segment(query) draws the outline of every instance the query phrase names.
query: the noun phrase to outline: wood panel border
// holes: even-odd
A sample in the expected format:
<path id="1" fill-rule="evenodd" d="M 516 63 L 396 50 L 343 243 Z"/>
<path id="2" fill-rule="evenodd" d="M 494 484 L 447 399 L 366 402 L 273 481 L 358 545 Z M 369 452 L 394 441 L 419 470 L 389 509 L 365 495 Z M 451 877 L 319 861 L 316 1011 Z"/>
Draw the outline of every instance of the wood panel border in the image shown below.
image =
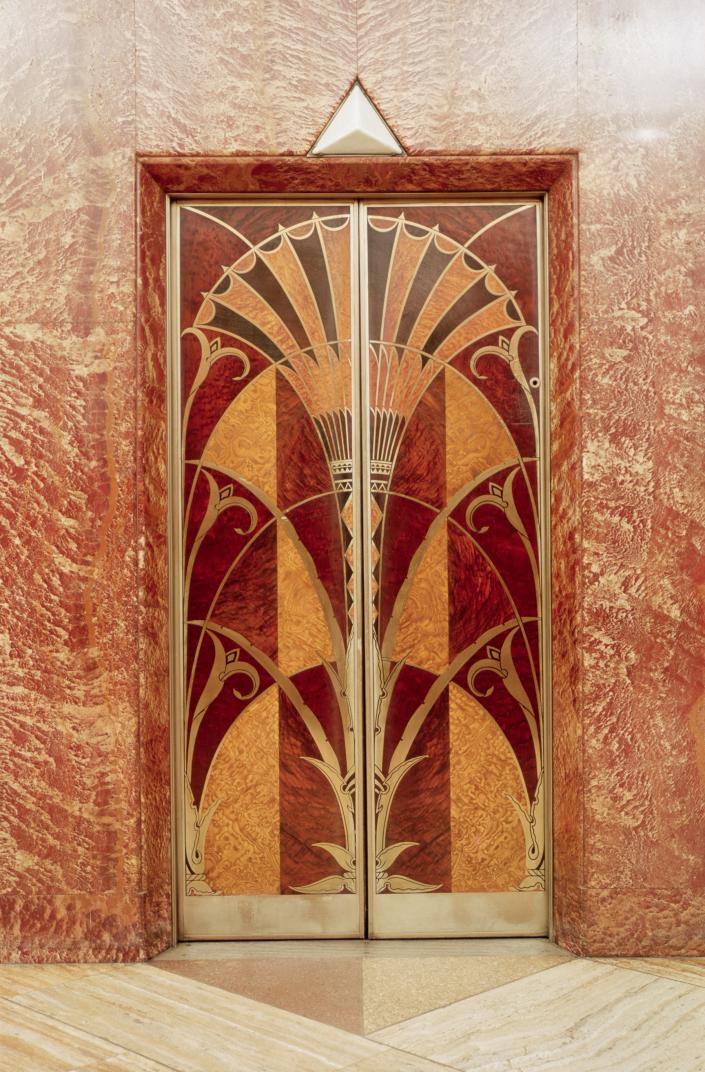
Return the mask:
<path id="1" fill-rule="evenodd" d="M 548 761 L 552 766 L 553 896 L 553 934 L 560 943 L 579 950 L 582 927 L 583 847 L 583 786 L 581 696 L 581 575 L 580 568 L 581 430 L 580 426 L 577 237 L 578 156 L 574 153 L 555 154 L 416 155 L 399 158 L 314 158 L 302 156 L 141 156 L 136 157 L 138 418 L 137 449 L 139 552 L 140 807 L 143 920 L 146 953 L 149 957 L 170 946 L 174 939 L 170 770 L 167 385 L 167 211 L 172 196 L 321 194 L 363 196 L 391 195 L 527 193 L 545 195 L 548 220 L 548 323 L 551 404 L 550 433 L 552 645 L 552 729 Z"/>

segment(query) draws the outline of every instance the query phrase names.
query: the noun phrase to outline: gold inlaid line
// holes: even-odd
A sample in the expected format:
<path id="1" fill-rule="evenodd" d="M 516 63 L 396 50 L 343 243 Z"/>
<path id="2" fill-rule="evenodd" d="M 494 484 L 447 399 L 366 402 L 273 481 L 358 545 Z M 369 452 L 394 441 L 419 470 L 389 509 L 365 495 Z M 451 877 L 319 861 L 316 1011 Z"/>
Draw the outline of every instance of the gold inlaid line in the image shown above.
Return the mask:
<path id="1" fill-rule="evenodd" d="M 501 638 L 520 632 L 526 655 L 523 676 L 529 668 L 537 699 L 534 724 L 525 710 L 539 774 L 549 769 L 550 735 L 550 582 L 549 509 L 548 374 L 546 290 L 545 209 L 539 198 L 519 200 L 509 196 L 502 200 L 460 195 L 452 198 L 422 197 L 410 201 L 395 199 L 396 206 L 412 209 L 416 205 L 508 205 L 506 211 L 480 228 L 463 244 L 435 228 L 378 212 L 378 199 L 350 199 L 344 212 L 320 215 L 325 196 L 312 201 L 297 198 L 290 202 L 317 209 L 312 218 L 279 228 L 280 245 L 271 253 L 260 248 L 273 240 L 270 233 L 255 245 L 234 227 L 208 212 L 205 204 L 198 206 L 181 201 L 172 203 L 169 216 L 169 396 L 170 404 L 169 449 L 170 563 L 170 699 L 172 711 L 172 763 L 175 806 L 174 825 L 177 848 L 175 854 L 177 902 L 180 930 L 204 926 L 203 906 L 187 913 L 189 921 L 199 919 L 199 924 L 187 923 L 183 901 L 185 844 L 184 815 L 187 805 L 184 795 L 183 773 L 189 769 L 194 741 L 184 741 L 184 701 L 189 712 L 196 656 L 188 684 L 188 698 L 184 696 L 186 656 L 184 602 L 192 572 L 192 562 L 184 562 L 184 538 L 196 482 L 192 484 L 185 518 L 181 478 L 182 463 L 203 470 L 216 428 L 208 429 L 207 441 L 199 458 L 190 459 L 180 456 L 185 440 L 180 424 L 180 379 L 178 354 L 181 325 L 179 319 L 179 211 L 190 211 L 229 231 L 248 248 L 223 275 L 235 272 L 235 265 L 251 256 L 260 257 L 274 271 L 277 250 L 286 250 L 290 266 L 300 264 L 299 281 L 313 304 L 303 329 L 313 333 L 310 347 L 290 347 L 295 341 L 284 319 L 271 307 L 277 323 L 270 317 L 258 291 L 243 274 L 236 276 L 253 294 L 261 313 L 252 321 L 265 332 L 270 350 L 274 343 L 283 356 L 261 353 L 268 365 L 261 371 L 282 375 L 309 413 L 317 419 L 311 421 L 328 470 L 330 489 L 307 497 L 281 511 L 257 484 L 225 466 L 209 463 L 208 468 L 237 480 L 273 514 L 252 537 L 248 537 L 229 566 L 207 613 L 190 623 L 201 627 L 199 646 L 207 630 L 213 630 L 243 651 L 242 666 L 246 655 L 256 659 L 290 700 L 314 740 L 322 763 L 331 769 L 338 807 L 346 832 L 346 846 L 353 847 L 358 880 L 356 889 L 359 914 L 359 933 L 370 936 L 392 933 L 427 933 L 437 915 L 439 934 L 473 932 L 472 913 L 476 910 L 487 913 L 492 895 L 473 901 L 471 895 L 433 894 L 440 886 L 403 879 L 408 885 L 379 886 L 380 861 L 374 858 L 395 848 L 385 844 L 390 815 L 389 805 L 381 814 L 375 788 L 376 781 L 421 758 L 412 755 L 414 743 L 431 708 L 457 671 L 458 660 L 468 663 L 476 656 L 486 661 L 483 648 L 501 645 Z M 343 748 L 336 742 L 338 728 L 329 740 L 330 725 L 309 709 L 290 677 L 277 665 L 277 658 L 271 658 L 235 627 L 235 622 L 219 623 L 210 619 L 228 577 L 262 533 L 285 524 L 298 554 L 295 530 L 288 516 L 304 503 L 337 497 L 341 552 L 346 546 L 352 577 L 345 611 L 349 610 L 351 646 L 347 648 L 326 590 L 319 580 L 316 593 L 333 647 L 333 661 L 323 658 L 336 698 L 343 731 L 346 770 L 342 770 Z M 537 327 L 509 318 L 505 304 L 515 296 L 505 289 L 455 327 L 432 354 L 412 344 L 423 340 L 410 336 L 408 346 L 389 339 L 370 340 L 367 305 L 368 271 L 367 226 L 371 216 L 391 222 L 396 229 L 381 312 L 381 334 L 394 337 L 418 267 L 396 283 L 400 293 L 393 292 L 392 268 L 401 250 L 407 222 L 426 230 L 426 235 L 413 236 L 420 250 L 439 240 L 449 253 L 456 247 L 415 316 L 411 331 L 428 338 L 442 318 L 447 301 L 468 292 L 459 276 L 457 294 L 450 275 L 475 241 L 504 221 L 536 208 L 536 231 L 539 248 L 538 283 L 539 294 Z M 380 703 L 386 689 L 390 692 L 403 665 L 428 671 L 428 667 L 415 662 L 415 656 L 397 658 L 407 649 L 394 647 L 405 606 L 429 545 L 440 531 L 439 526 L 450 524 L 469 539 L 499 583 L 514 618 L 488 629 L 439 674 L 408 721 L 399 738 L 389 742 L 391 759 L 382 773 L 382 752 L 389 703 Z M 492 408 L 499 431 L 489 442 L 487 461 L 503 433 L 516 453 L 515 460 L 486 467 L 455 492 L 441 509 L 410 493 L 391 491 L 391 479 L 412 420 L 427 389 L 442 369 L 451 369 L 461 381 Z M 505 331 L 510 335 L 519 328 L 538 331 L 539 343 L 540 406 L 516 376 L 518 387 L 524 390 L 531 412 L 536 446 L 529 456 L 522 455 L 508 426 L 475 381 L 449 362 L 464 348 L 463 340 L 468 334 L 480 360 L 498 347 L 480 345 L 484 338 Z M 466 526 L 450 516 L 453 509 L 494 473 L 508 473 L 513 464 L 518 484 L 520 472 L 527 491 L 517 495 L 521 513 L 518 532 L 529 558 L 538 601 L 536 615 L 521 616 L 504 575 L 510 572 L 495 563 L 473 531 L 472 518 Z M 385 584 L 383 547 L 388 536 L 385 503 L 395 498 L 425 506 L 435 514 L 423 541 L 412 557 L 406 577 L 398 591 L 386 629 L 382 651 L 377 647 L 376 592 Z M 292 932 L 303 937 L 300 929 L 308 911 L 313 919 L 336 918 L 330 933 L 349 933 L 351 915 L 330 914 L 334 898 L 304 892 L 281 902 L 282 920 L 289 912 L 287 902 L 301 906 L 291 910 Z M 309 279 L 305 266 L 310 262 L 297 254 L 296 233 L 309 224 L 318 230 L 332 306 L 318 305 L 314 276 Z M 343 330 L 345 296 L 333 277 L 340 267 L 340 243 L 327 244 L 325 223 L 340 220 L 350 227 L 349 257 L 350 321 Z M 214 920 L 226 921 L 228 910 L 239 920 L 247 919 L 246 897 L 205 898 L 213 901 Z M 251 341 L 226 328 L 198 324 L 211 345 L 214 334 L 232 340 L 231 351 L 241 343 L 262 353 Z M 539 665 L 537 667 L 525 628 L 531 623 L 539 625 Z M 344 405 L 337 404 L 334 381 L 339 373 L 346 379 L 341 364 L 349 371 Z M 457 453 L 457 477 L 467 456 L 474 465 L 475 454 L 464 454 L 461 440 L 451 440 Z M 537 525 L 538 557 L 528 542 L 529 510 Z M 340 333 L 351 338 L 328 340 L 324 337 L 332 314 Z M 264 199 L 221 199 L 216 205 L 268 204 Z M 525 914 L 536 934 L 539 901 L 534 899 Z M 538 462 L 538 498 L 534 492 L 527 469 L 530 462 Z M 316 587 L 317 571 L 311 555 L 303 564 L 307 576 Z M 490 289 L 499 284 L 494 267 L 486 265 L 479 275 L 490 279 Z M 269 910 L 256 908 L 254 895 L 251 919 L 270 919 Z M 227 308 L 229 304 L 211 288 L 203 297 Z M 292 654 L 288 672 L 297 674 L 305 669 Z M 226 922 L 204 928 L 225 938 Z M 521 805 L 527 820 L 537 801 L 526 800 Z M 284 266 L 279 282 L 288 293 L 289 270 Z M 343 497 L 350 485 L 345 526 L 342 519 Z M 339 474 L 349 472 L 342 462 L 349 458 L 352 468 L 349 482 Z M 456 412 L 469 397 L 458 390 Z M 289 375 L 286 363 L 299 360 L 295 375 Z M 378 479 L 384 468 L 373 461 L 390 465 L 388 477 Z M 512 499 L 511 480 L 503 490 L 504 499 Z M 397 365 L 409 361 L 403 377 L 397 374 Z M 343 792 L 336 791 L 336 777 L 341 788 L 345 779 L 352 779 Z M 353 792 L 355 808 L 350 808 L 344 794 Z M 544 823 L 544 810 L 536 810 L 536 821 Z M 479 373 L 492 375 L 488 360 Z M 238 398 L 262 376 L 259 371 Z M 311 408 L 311 398 L 319 400 L 317 413 Z M 471 703 L 484 710 L 483 703 L 472 696 Z M 527 760 L 530 753 L 527 732 L 524 738 Z M 374 477 L 377 502 L 373 501 L 371 490 Z M 276 877 L 272 871 L 271 890 L 275 893 Z M 513 761 L 519 770 L 519 760 L 510 748 Z M 322 383 L 315 378 L 319 368 L 323 375 Z M 477 324 L 480 333 L 475 337 L 473 322 Z M 391 924 L 392 900 L 396 917 Z M 512 908 L 519 920 L 523 911 Z M 241 312 L 238 300 L 231 307 Z M 550 815 L 550 797 L 545 810 Z M 352 543 L 346 545 L 352 529 Z M 533 895 L 527 892 L 526 905 Z M 543 731 L 539 742 L 539 722 Z M 459 767 L 455 777 L 463 777 Z M 407 894 L 416 887 L 413 898 Z M 546 865 L 550 876 L 550 858 Z"/>

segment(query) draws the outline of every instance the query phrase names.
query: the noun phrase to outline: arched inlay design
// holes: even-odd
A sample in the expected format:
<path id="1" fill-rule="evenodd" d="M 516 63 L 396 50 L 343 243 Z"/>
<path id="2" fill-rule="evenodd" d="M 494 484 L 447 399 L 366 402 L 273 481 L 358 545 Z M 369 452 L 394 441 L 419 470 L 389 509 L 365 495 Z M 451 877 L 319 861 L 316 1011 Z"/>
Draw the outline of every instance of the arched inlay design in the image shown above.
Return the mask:
<path id="1" fill-rule="evenodd" d="M 538 474 L 540 412 L 537 235 L 536 205 L 506 206 L 367 206 L 367 232 L 370 489 L 373 647 L 376 893 L 542 889 L 544 884 L 542 744 L 540 523 Z M 459 789 L 477 780 L 479 755 L 493 755 L 487 785 L 473 817 L 472 794 Z M 499 739 L 487 729 L 492 721 Z"/>
<path id="2" fill-rule="evenodd" d="M 356 509 L 352 493 L 353 400 L 351 273 L 353 251 L 350 205 L 256 207 L 194 206 L 181 213 L 181 254 L 183 269 L 204 283 L 191 320 L 184 323 L 188 294 L 183 293 L 181 334 L 184 606 L 185 629 L 186 885 L 189 894 L 354 893 L 357 885 L 356 848 L 357 811 L 354 720 L 355 548 Z M 227 808 L 206 793 L 231 769 L 241 779 L 244 806 L 261 821 L 260 839 L 269 854 L 238 850 L 223 824 L 237 803 L 230 793 Z M 252 784 L 253 771 L 272 772 L 272 754 L 277 775 L 276 807 L 261 808 Z M 249 771 L 231 757 L 240 740 L 255 742 Z M 278 730 L 267 745 L 255 722 L 271 716 L 275 704 Z M 245 822 L 234 827 L 245 838 L 256 838 L 256 830 Z"/>
<path id="3" fill-rule="evenodd" d="M 506 201 L 493 203 L 192 203 L 179 208 L 179 494 L 183 643 L 184 883 L 187 902 L 284 897 L 292 932 L 319 934 L 326 918 L 335 933 L 361 933 L 366 896 L 371 910 L 407 895 L 467 894 L 535 895 L 544 889 L 543 633 L 539 243 L 539 203 Z M 361 278 L 367 281 L 361 314 L 355 294 Z"/>

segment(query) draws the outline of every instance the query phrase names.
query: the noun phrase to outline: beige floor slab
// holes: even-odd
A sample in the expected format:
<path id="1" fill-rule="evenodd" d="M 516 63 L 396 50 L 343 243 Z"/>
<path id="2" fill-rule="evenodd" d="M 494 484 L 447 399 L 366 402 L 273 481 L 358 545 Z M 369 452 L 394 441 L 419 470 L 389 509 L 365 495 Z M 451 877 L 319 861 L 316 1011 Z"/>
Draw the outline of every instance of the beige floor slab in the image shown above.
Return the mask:
<path id="1" fill-rule="evenodd" d="M 42 991 L 26 992 L 15 998 L 16 1003 L 81 1029 L 179 1072 L 251 1072 L 326 1072 L 384 1052 L 378 1044 L 348 1033 L 146 966 L 117 967 L 106 973 Z"/>
<path id="2" fill-rule="evenodd" d="M 603 962 L 649 974 L 667 977 L 698 986 L 705 987 L 705 958 L 606 958 Z"/>
<path id="3" fill-rule="evenodd" d="M 489 955 L 494 957 L 550 954 L 570 958 L 571 954 L 544 938 L 482 939 L 362 940 L 290 941 L 233 941 L 183 942 L 158 955 L 151 963 L 156 965 L 165 960 L 202 960 L 261 959 L 266 958 L 279 959 L 288 957 L 321 959 L 358 957 L 381 959 L 389 958 L 458 957 Z"/>
<path id="4" fill-rule="evenodd" d="M 362 958 L 266 958 L 236 958 L 228 960 L 165 960 L 158 963 L 159 970 L 171 972 L 185 979 L 191 979 L 349 1031 L 364 1035 L 363 1008 Z"/>
<path id="5" fill-rule="evenodd" d="M 355 1033 L 368 1034 L 381 1028 L 563 962 L 563 954 L 546 953 L 520 956 L 500 955 L 373 957 L 360 956 L 334 957 L 238 957 L 227 960 L 161 960 L 154 965 L 160 969 L 266 1003 Z"/>
<path id="6" fill-rule="evenodd" d="M 146 1059 L 134 1053 L 125 1052 L 114 1057 L 85 1067 L 81 1066 L 77 1072 L 172 1072 L 174 1066 L 169 1066 Z"/>
<path id="7" fill-rule="evenodd" d="M 120 1055 L 121 1049 L 75 1027 L 59 1024 L 53 1019 L 3 999 L 0 1003 L 0 1072 L 69 1072 L 78 1068 L 83 1069 L 108 1058 Z"/>
<path id="8" fill-rule="evenodd" d="M 648 1072 L 705 1072 L 705 995 L 702 988 L 602 963 L 575 960 L 376 1033 L 374 1039 L 468 1072 Z"/>
<path id="9" fill-rule="evenodd" d="M 374 959 L 363 962 L 363 1018 L 365 1034 L 371 1034 L 382 1028 L 533 974 L 565 962 L 566 956 L 546 953 L 541 955 L 503 956 L 429 957 L 421 959 L 415 964 L 407 959 Z"/>
<path id="10" fill-rule="evenodd" d="M 84 964 L 68 965 L 62 964 L 30 965 L 2 964 L 0 968 L 0 997 L 11 997 L 24 991 L 44 989 L 106 970 L 110 966 L 98 964 Z"/>
<path id="11" fill-rule="evenodd" d="M 287 987 L 305 989 L 305 977 L 319 970 L 345 991 L 351 964 L 360 980 L 369 1029 L 381 1020 L 431 1006 L 435 1009 L 374 1033 L 374 1041 L 189 979 L 183 972 L 192 963 L 188 959 L 168 962 L 159 968 L 146 965 L 0 966 L 0 1002 L 0 1072 L 280 1072 L 439 1072 L 458 1069 L 511 1072 L 705 1072 L 705 962 L 701 959 L 630 959 L 578 961 L 545 942 L 529 954 L 528 942 L 518 943 L 526 955 L 518 957 L 511 942 L 341 943 L 331 957 L 310 948 L 314 943 L 271 943 L 269 958 L 253 957 L 255 943 L 229 962 L 215 959 L 205 962 L 210 971 L 261 969 L 278 974 Z M 334 995 L 339 1004 L 351 995 Z M 452 955 L 436 955 L 452 946 Z"/>
<path id="12" fill-rule="evenodd" d="M 366 1059 L 353 1065 L 347 1066 L 340 1072 L 445 1072 L 451 1072 L 450 1066 L 437 1063 L 402 1051 L 388 1049 L 380 1055 Z"/>

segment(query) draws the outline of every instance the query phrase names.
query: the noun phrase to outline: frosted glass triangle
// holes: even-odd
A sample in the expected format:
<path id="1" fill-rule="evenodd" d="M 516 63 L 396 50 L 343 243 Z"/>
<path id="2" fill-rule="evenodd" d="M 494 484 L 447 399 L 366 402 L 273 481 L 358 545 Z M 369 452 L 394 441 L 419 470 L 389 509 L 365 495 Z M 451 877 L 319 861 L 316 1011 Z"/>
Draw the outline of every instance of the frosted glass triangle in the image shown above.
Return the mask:
<path id="1" fill-rule="evenodd" d="M 359 84 L 355 83 L 346 97 L 322 132 L 311 151 L 312 155 L 398 155 L 405 152 L 374 105 L 364 92 Z"/>

